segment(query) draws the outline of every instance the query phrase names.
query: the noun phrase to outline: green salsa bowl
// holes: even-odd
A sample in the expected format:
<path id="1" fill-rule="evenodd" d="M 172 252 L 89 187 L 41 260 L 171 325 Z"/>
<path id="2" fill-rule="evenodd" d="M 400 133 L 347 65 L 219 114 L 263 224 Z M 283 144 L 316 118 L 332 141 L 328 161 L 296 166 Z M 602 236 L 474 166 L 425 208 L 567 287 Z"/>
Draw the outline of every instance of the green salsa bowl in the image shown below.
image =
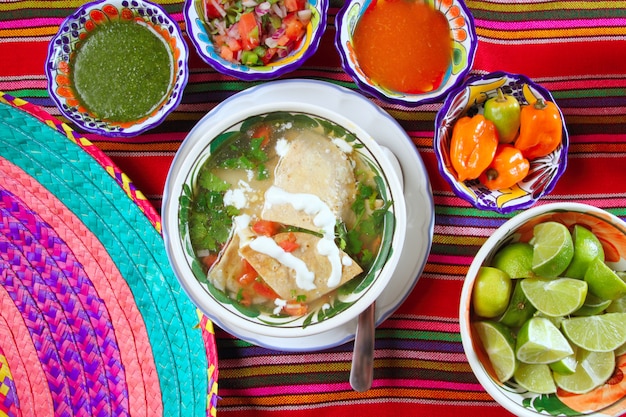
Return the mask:
<path id="1" fill-rule="evenodd" d="M 148 1 L 132 0 L 101 0 L 82 5 L 62 23 L 57 34 L 50 40 L 45 68 L 49 94 L 63 115 L 79 127 L 87 131 L 107 136 L 135 136 L 160 124 L 179 104 L 188 78 L 188 49 L 178 25 L 161 7 Z"/>

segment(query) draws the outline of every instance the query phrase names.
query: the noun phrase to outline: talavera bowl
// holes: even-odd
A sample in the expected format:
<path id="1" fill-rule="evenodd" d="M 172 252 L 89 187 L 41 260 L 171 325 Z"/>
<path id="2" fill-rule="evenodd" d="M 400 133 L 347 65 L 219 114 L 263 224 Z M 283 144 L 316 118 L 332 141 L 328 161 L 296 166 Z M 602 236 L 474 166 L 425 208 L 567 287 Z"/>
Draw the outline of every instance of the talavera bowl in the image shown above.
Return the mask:
<path id="1" fill-rule="evenodd" d="M 533 237 L 533 227 L 541 222 L 553 221 L 561 223 L 571 229 L 575 225 L 580 225 L 592 231 L 602 243 L 606 264 L 616 271 L 626 271 L 626 222 L 611 213 L 593 206 L 577 203 L 551 203 L 534 207 L 517 214 L 499 227 L 482 245 L 470 266 L 463 285 L 460 301 L 459 312 L 460 330 L 464 349 L 471 368 L 486 391 L 502 406 L 514 415 L 522 417 L 558 416 L 572 416 L 617 417 L 626 414 L 626 354 L 622 353 L 616 358 L 616 371 L 606 383 L 585 394 L 572 394 L 558 388 L 555 394 L 538 394 L 529 392 L 511 380 L 503 383 L 498 380 L 478 336 L 473 328 L 472 323 L 476 318 L 473 311 L 471 299 L 477 274 L 481 266 L 488 266 L 499 249 L 513 242 L 527 242 Z"/>
<path id="2" fill-rule="evenodd" d="M 412 94 L 391 90 L 383 87 L 367 76 L 360 67 L 358 57 L 354 51 L 353 36 L 359 20 L 371 5 L 375 4 L 375 0 L 352 0 L 346 2 L 337 15 L 335 21 L 336 31 L 335 44 L 340 54 L 343 69 L 349 74 L 360 89 L 370 95 L 390 103 L 408 106 L 416 106 L 438 101 L 443 97 L 453 88 L 461 83 L 472 67 L 478 42 L 471 13 L 462 0 L 437 0 L 425 2 L 445 15 L 449 23 L 453 46 L 453 53 L 451 63 L 440 85 L 434 90 L 418 94 Z"/>
<path id="3" fill-rule="evenodd" d="M 202 6 L 202 0 L 186 0 L 184 6 L 183 13 L 189 37 L 198 54 L 203 60 L 220 73 L 246 81 L 268 80 L 276 78 L 293 71 L 305 63 L 317 50 L 326 26 L 327 13 L 329 5 L 327 0 L 307 0 L 308 7 L 311 12 L 311 19 L 306 28 L 306 35 L 289 55 L 273 61 L 266 65 L 254 66 L 249 66 L 227 60 L 222 57 L 215 47 L 205 21 Z"/>
<path id="4" fill-rule="evenodd" d="M 180 103 L 188 77 L 188 49 L 177 22 L 160 6 L 145 0 L 101 0 L 85 3 L 63 21 L 58 32 L 50 41 L 45 68 L 48 93 L 64 116 L 79 127 L 87 131 L 107 136 L 128 137 L 135 136 L 160 124 Z M 71 81 L 72 62 L 83 41 L 94 30 L 100 26 L 120 20 L 135 23 L 146 27 L 163 42 L 169 55 L 170 77 L 169 85 L 152 108 L 145 115 L 133 120 L 114 120 L 91 113 L 79 99 Z M 141 89 L 131 82 L 129 77 L 123 82 L 129 82 L 127 100 L 144 100 Z"/>
<path id="5" fill-rule="evenodd" d="M 451 91 L 436 116 L 433 144 L 438 164 L 439 172 L 450 185 L 455 194 L 470 203 L 476 208 L 504 213 L 527 208 L 533 205 L 542 197 L 550 193 L 567 167 L 567 156 L 569 145 L 568 131 L 562 114 L 562 144 L 549 155 L 530 161 L 530 169 L 525 179 L 513 187 L 503 190 L 490 190 L 478 180 L 459 181 L 450 159 L 450 145 L 455 121 L 464 116 L 470 116 L 483 112 L 485 101 L 497 95 L 497 91 L 500 87 L 504 93 L 512 95 L 523 105 L 535 102 L 538 97 L 554 102 L 551 93 L 545 88 L 523 75 L 500 72 L 496 72 L 481 76 L 471 77 L 461 86 Z"/>

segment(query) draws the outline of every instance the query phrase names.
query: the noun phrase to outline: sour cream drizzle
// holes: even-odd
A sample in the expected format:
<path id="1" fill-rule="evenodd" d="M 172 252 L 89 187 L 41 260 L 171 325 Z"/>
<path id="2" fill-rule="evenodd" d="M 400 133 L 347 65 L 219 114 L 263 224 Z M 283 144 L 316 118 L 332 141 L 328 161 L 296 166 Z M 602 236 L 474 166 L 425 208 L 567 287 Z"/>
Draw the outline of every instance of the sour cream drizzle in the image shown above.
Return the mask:
<path id="1" fill-rule="evenodd" d="M 290 204 L 297 210 L 302 210 L 307 214 L 313 216 L 313 223 L 322 230 L 323 236 L 318 243 L 317 250 L 320 255 L 326 256 L 331 265 L 331 270 L 330 275 L 327 279 L 327 284 L 329 288 L 337 286 L 341 282 L 342 268 L 342 262 L 340 250 L 336 245 L 334 241 L 334 230 L 337 219 L 330 208 L 316 195 L 304 193 L 291 193 L 284 190 L 279 187 L 272 186 L 265 192 L 265 208 L 268 209 L 274 204 Z M 298 277 L 296 277 L 296 283 L 298 287 L 307 290 L 312 289 L 302 287 L 298 281 Z M 281 248 L 276 245 L 281 251 Z"/>
<path id="2" fill-rule="evenodd" d="M 303 290 L 314 290 L 316 287 L 314 283 L 315 276 L 313 272 L 309 271 L 306 264 L 300 259 L 289 253 L 284 251 L 272 238 L 265 236 L 259 236 L 250 242 L 249 246 L 256 251 L 262 253 L 275 259 L 282 264 L 294 270 L 296 274 L 296 285 Z"/>
<path id="3" fill-rule="evenodd" d="M 313 223 L 322 230 L 325 239 L 334 239 L 334 229 L 336 222 L 336 218 L 329 207 L 316 195 L 304 193 L 290 193 L 277 186 L 272 186 L 265 192 L 265 208 L 268 209 L 275 204 L 290 204 L 297 210 L 301 210 L 309 215 L 314 216 Z"/>

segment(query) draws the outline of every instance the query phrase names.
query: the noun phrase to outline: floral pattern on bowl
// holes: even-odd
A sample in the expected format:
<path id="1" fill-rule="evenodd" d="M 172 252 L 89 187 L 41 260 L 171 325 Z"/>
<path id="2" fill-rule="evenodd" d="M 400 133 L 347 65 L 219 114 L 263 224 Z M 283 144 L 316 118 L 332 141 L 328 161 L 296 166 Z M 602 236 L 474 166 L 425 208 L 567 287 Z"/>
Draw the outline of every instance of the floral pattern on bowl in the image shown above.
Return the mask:
<path id="1" fill-rule="evenodd" d="M 188 49 L 178 25 L 166 12 L 162 7 L 144 0 L 99 0 L 82 6 L 62 23 L 57 34 L 50 40 L 45 68 L 47 79 L 48 92 L 63 115 L 87 131 L 108 136 L 135 136 L 160 124 L 180 103 L 188 77 Z M 161 37 L 171 52 L 173 66 L 171 83 L 168 92 L 151 113 L 140 119 L 129 122 L 120 122 L 100 119 L 87 111 L 81 104 L 71 86 L 70 79 L 70 62 L 81 41 L 98 25 L 115 20 L 136 21 L 143 24 Z"/>
<path id="2" fill-rule="evenodd" d="M 390 261 L 392 253 L 398 249 L 392 246 L 401 233 L 397 229 L 396 211 L 400 203 L 393 197 L 391 189 L 384 186 L 389 181 L 369 149 L 359 142 L 355 134 L 338 125 L 316 116 L 302 113 L 292 113 L 300 122 L 310 126 L 319 126 L 332 131 L 334 136 L 343 138 L 349 143 L 355 143 L 354 148 L 375 173 L 381 188 L 381 197 L 385 202 L 394 201 L 383 219 L 383 235 L 380 248 L 373 264 L 364 277 L 351 280 L 337 288 L 338 294 L 335 300 L 323 304 L 301 316 L 292 316 L 285 314 L 272 314 L 261 310 L 253 305 L 249 306 L 239 300 L 234 299 L 216 287 L 208 280 L 204 269 L 192 246 L 189 225 L 190 202 L 194 199 L 193 193 L 199 170 L 222 143 L 236 133 L 246 131 L 255 119 L 261 120 L 266 117 L 273 117 L 272 113 L 249 118 L 230 127 L 218 135 L 206 146 L 193 163 L 184 181 L 179 199 L 179 231 L 187 270 L 191 271 L 206 293 L 225 308 L 253 322 L 271 327 L 298 328 L 304 329 L 333 317 L 351 307 L 370 289 L 376 280 L 380 281 L 381 271 L 384 265 Z"/>
<path id="3" fill-rule="evenodd" d="M 470 12 L 462 1 L 454 0 L 430 0 L 426 2 L 434 8 L 444 14 L 449 23 L 453 42 L 453 53 L 451 66 L 437 89 L 421 94 L 410 94 L 390 90 L 378 84 L 369 78 L 360 68 L 353 46 L 353 35 L 360 18 L 375 0 L 352 0 L 347 2 L 338 13 L 335 20 L 337 29 L 335 40 L 335 44 L 340 53 L 343 68 L 353 79 L 362 90 L 390 103 L 409 106 L 416 106 L 436 101 L 442 97 L 461 82 L 470 70 L 474 60 L 477 44 L 473 18 Z"/>
<path id="4" fill-rule="evenodd" d="M 569 416 L 581 416 L 586 415 L 614 417 L 622 415 L 626 410 L 626 354 L 622 354 L 616 358 L 616 369 L 612 377 L 603 385 L 585 394 L 571 394 L 559 388 L 555 394 L 538 394 L 529 392 L 512 381 L 499 382 L 488 357 L 472 327 L 471 297 L 472 289 L 478 270 L 481 266 L 490 264 L 492 258 L 500 248 L 513 242 L 527 242 L 531 239 L 533 227 L 540 222 L 555 221 L 570 227 L 576 224 L 584 226 L 592 231 L 602 242 L 607 264 L 615 270 L 626 270 L 626 222 L 608 212 L 586 204 L 570 203 L 553 203 L 535 207 L 517 215 L 502 225 L 482 246 L 470 267 L 462 290 L 460 312 L 461 332 L 464 348 L 470 364 L 479 381 L 491 396 L 510 412 L 523 417 L 530 417 L 550 415 Z"/>
<path id="5" fill-rule="evenodd" d="M 462 86 L 450 93 L 436 117 L 433 144 L 438 163 L 439 171 L 459 197 L 463 198 L 477 208 L 495 211 L 501 213 L 507 213 L 532 206 L 537 200 L 551 192 L 560 177 L 566 169 L 569 140 L 567 129 L 563 120 L 563 133 L 561 145 L 549 155 L 530 161 L 530 170 L 525 179 L 511 188 L 499 190 L 490 190 L 477 180 L 459 182 L 450 159 L 450 145 L 454 123 L 462 116 L 482 113 L 485 101 L 497 95 L 497 89 L 501 88 L 504 93 L 512 95 L 523 105 L 535 102 L 538 97 L 555 102 L 549 91 L 522 75 L 497 72 L 484 76 L 472 77 Z"/>
<path id="6" fill-rule="evenodd" d="M 328 0 L 307 0 L 312 13 L 311 20 L 307 27 L 306 34 L 296 49 L 286 57 L 262 66 L 249 66 L 229 61 L 221 57 L 213 44 L 209 33 L 202 17 L 202 0 L 186 0 L 184 6 L 183 13 L 189 37 L 200 57 L 215 69 L 223 74 L 235 77 L 245 81 L 270 80 L 297 69 L 316 52 L 326 27 L 327 12 L 329 5 Z"/>

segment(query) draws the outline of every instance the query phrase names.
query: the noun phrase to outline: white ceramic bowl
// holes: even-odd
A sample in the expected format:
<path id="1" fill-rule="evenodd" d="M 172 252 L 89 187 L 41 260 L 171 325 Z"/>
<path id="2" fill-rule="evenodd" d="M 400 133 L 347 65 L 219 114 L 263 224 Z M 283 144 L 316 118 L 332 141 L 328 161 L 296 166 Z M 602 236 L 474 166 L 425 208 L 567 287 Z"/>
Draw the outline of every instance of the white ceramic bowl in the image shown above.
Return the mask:
<path id="1" fill-rule="evenodd" d="M 50 41 L 45 68 L 48 92 L 62 114 L 81 128 L 90 132 L 112 137 L 131 137 L 158 126 L 176 108 L 181 101 L 188 77 L 188 48 L 177 23 L 161 6 L 145 0 L 99 0 L 85 3 L 63 21 L 58 32 Z M 80 47 L 82 41 L 95 27 L 117 20 L 134 21 L 149 29 L 160 38 L 167 47 L 171 60 L 171 79 L 168 89 L 156 106 L 145 116 L 133 121 L 125 121 L 102 119 L 91 113 L 80 103 L 74 90 L 69 83 L 71 63 L 75 55 L 76 48 Z"/>
<path id="2" fill-rule="evenodd" d="M 248 90 L 231 97 L 210 112 L 197 124 L 184 141 L 178 151 L 168 174 L 162 210 L 164 235 L 167 252 L 175 273 L 184 289 L 196 305 L 219 326 L 235 334 L 246 334 L 250 340 L 257 340 L 254 335 L 276 338 L 302 338 L 335 329 L 354 319 L 378 297 L 388 284 L 399 262 L 406 234 L 406 212 L 401 175 L 397 170 L 397 166 L 369 134 L 345 117 L 323 106 L 302 100 L 265 102 L 260 100 L 250 103 Z M 384 189 L 388 199 L 394 201 L 390 211 L 394 218 L 385 220 L 385 233 L 376 264 L 380 265 L 380 269 L 368 272 L 363 284 L 342 294 L 343 306 L 338 304 L 322 307 L 295 319 L 259 312 L 245 314 L 236 301 L 227 298 L 225 294 L 201 283 L 194 273 L 199 261 L 189 250 L 189 235 L 186 224 L 181 221 L 181 198 L 185 198 L 184 188 L 193 186 L 197 169 L 215 148 L 214 139 L 225 132 L 239 131 L 241 122 L 253 116 L 264 115 L 277 111 L 303 113 L 314 119 L 327 120 L 354 134 L 363 147 L 360 152 L 376 165 L 384 184 Z M 290 81 L 274 81 L 275 89 L 288 88 L 294 84 Z M 241 106 L 240 96 L 246 100 L 246 106 Z"/>
<path id="3" fill-rule="evenodd" d="M 360 67 L 353 45 L 353 35 L 359 20 L 371 5 L 375 4 L 375 0 L 350 0 L 345 3 L 338 13 L 335 20 L 336 31 L 335 44 L 340 54 L 343 69 L 350 75 L 359 88 L 365 92 L 390 103 L 408 106 L 416 106 L 438 101 L 443 97 L 453 88 L 461 83 L 472 68 L 478 42 L 475 31 L 473 16 L 462 0 L 453 0 L 449 1 L 435 0 L 426 2 L 445 16 L 449 23 L 453 45 L 453 54 L 451 64 L 440 85 L 434 90 L 419 94 L 411 94 L 391 90 L 383 87 L 368 77 Z"/>
<path id="4" fill-rule="evenodd" d="M 229 61 L 223 58 L 214 46 L 208 27 L 204 21 L 202 6 L 202 0 L 186 0 L 183 11 L 186 26 L 189 37 L 199 56 L 216 70 L 223 74 L 235 77 L 245 81 L 267 80 L 276 78 L 297 69 L 316 52 L 326 27 L 327 12 L 329 5 L 328 0 L 307 0 L 307 4 L 312 13 L 311 20 L 307 26 L 305 37 L 300 41 L 298 46 L 287 56 L 273 61 L 266 65 L 251 66 Z"/>
<path id="5" fill-rule="evenodd" d="M 503 383 L 498 381 L 486 355 L 480 345 L 480 341 L 472 330 L 473 314 L 471 304 L 472 291 L 479 268 L 490 263 L 493 256 L 502 246 L 515 241 L 530 241 L 534 224 L 546 221 L 557 221 L 569 227 L 578 224 L 586 226 L 602 241 L 607 264 L 616 270 L 626 270 L 626 222 L 606 211 L 589 205 L 577 203 L 551 203 L 537 206 L 522 212 L 508 220 L 493 233 L 481 247 L 470 266 L 462 289 L 459 312 L 460 330 L 464 349 L 472 370 L 486 391 L 501 405 L 513 414 L 523 417 L 535 417 L 549 415 L 585 416 L 589 415 L 614 417 L 624 415 L 626 408 L 626 354 L 617 358 L 618 370 L 606 384 L 586 394 L 577 395 L 566 393 L 559 389 L 556 394 L 542 395 L 531 393 L 511 382 Z"/>

